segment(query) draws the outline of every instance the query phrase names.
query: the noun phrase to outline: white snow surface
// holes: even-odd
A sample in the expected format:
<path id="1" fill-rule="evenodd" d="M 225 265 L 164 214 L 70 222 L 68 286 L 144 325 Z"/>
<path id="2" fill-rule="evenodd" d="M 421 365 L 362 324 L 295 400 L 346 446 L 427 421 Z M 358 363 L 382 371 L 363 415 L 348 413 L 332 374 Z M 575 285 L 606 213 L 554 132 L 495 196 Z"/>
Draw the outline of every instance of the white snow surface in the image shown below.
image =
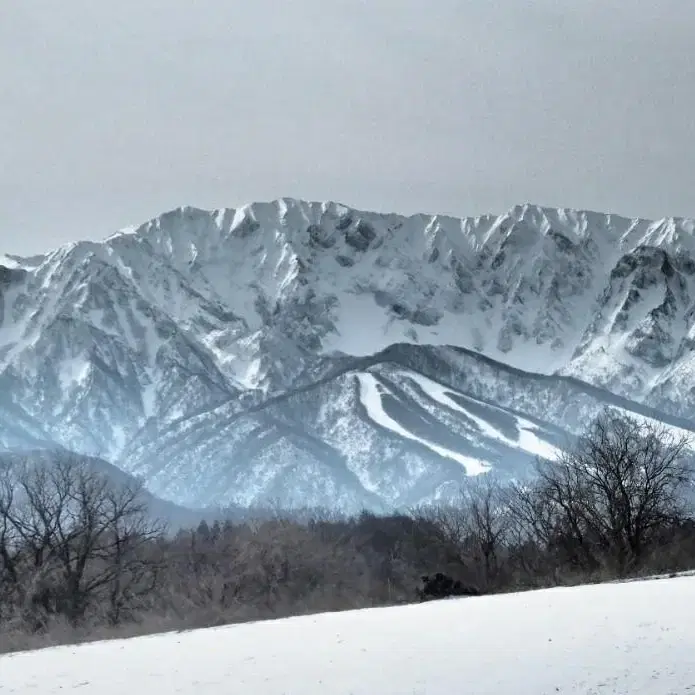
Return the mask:
<path id="1" fill-rule="evenodd" d="M 464 467 L 467 475 L 472 476 L 489 471 L 490 466 L 485 462 L 446 448 L 411 433 L 392 418 L 385 412 L 382 402 L 382 395 L 388 395 L 388 388 L 373 375 L 365 372 L 357 375 L 360 386 L 360 401 L 367 411 L 368 416 L 377 424 L 394 433 L 409 440 L 418 442 L 438 455 L 454 460 Z"/>
<path id="2" fill-rule="evenodd" d="M 491 695 L 684 695 L 695 692 L 695 625 L 687 609 L 695 599 L 695 577 L 685 576 L 668 579 L 570 588 L 437 602 L 401 607 L 336 613 L 69 647 L 55 648 L 0 657 L 0 692 L 47 695 L 75 690 L 82 694 L 115 695 L 152 693 L 214 695 Z"/>
<path id="3" fill-rule="evenodd" d="M 664 301 L 665 284 L 657 281 L 646 291 L 624 327 L 614 331 L 614 322 L 631 286 L 629 279 L 608 289 L 609 274 L 623 254 L 649 244 L 675 255 L 695 252 L 692 220 L 667 219 L 656 222 L 522 204 L 498 216 L 457 219 L 439 215 L 403 217 L 355 210 L 334 202 L 306 202 L 287 198 L 238 208 L 207 211 L 182 206 L 137 227 L 130 227 L 100 243 L 79 242 L 34 259 L 0 258 L 0 264 L 32 270 L 32 295 L 46 303 L 37 286 L 58 296 L 75 269 L 86 283 L 106 264 L 146 301 L 195 334 L 202 332 L 192 324 L 205 312 L 193 292 L 236 313 L 250 336 L 266 324 L 258 308 L 301 299 L 304 280 L 320 298 L 338 298 L 326 313 L 334 328 L 321 334 L 321 351 L 367 356 L 398 341 L 469 347 L 517 368 L 547 374 L 562 371 L 587 381 L 618 388 L 622 371 L 636 365 L 624 338 L 639 328 L 641 319 Z M 231 376 L 248 362 L 239 354 L 237 327 L 220 329 L 208 349 Z M 665 380 L 664 368 L 652 369 L 638 362 L 640 379 L 629 387 L 646 394 Z M 364 252 L 354 249 L 335 226 L 346 219 L 353 236 L 361 225 L 375 235 Z M 666 326 L 677 347 L 683 341 L 681 316 L 692 304 L 687 289 Z M 394 303 L 411 313 L 423 311 L 436 318 L 422 322 L 395 317 L 388 307 Z M 589 330 L 586 322 L 600 310 L 610 318 Z M 320 241 L 312 243 L 309 228 L 318 229 Z M 578 345 L 585 343 L 582 356 L 575 355 Z M 241 379 L 254 385 L 250 374 Z M 651 329 L 642 325 L 641 337 Z M 206 324 L 203 336 L 212 334 Z"/>
<path id="4" fill-rule="evenodd" d="M 481 408 L 438 385 L 441 380 L 476 398 L 572 434 L 598 411 L 590 404 L 559 403 L 560 376 L 575 378 L 651 408 L 656 415 L 692 420 L 695 405 L 695 220 L 669 218 L 657 222 L 522 204 L 502 214 L 460 219 L 437 215 L 402 216 L 361 211 L 333 202 L 310 202 L 285 198 L 235 209 L 178 208 L 98 242 L 78 241 L 32 259 L 0 255 L 0 380 L 14 403 L 45 429 L 47 440 L 81 454 L 103 457 L 141 475 L 154 491 L 189 506 L 236 503 L 255 489 L 239 469 L 232 476 L 228 462 L 246 460 L 238 409 L 270 403 L 259 442 L 276 442 L 274 423 L 291 421 L 294 434 L 313 430 L 300 446 L 286 428 L 284 445 L 259 449 L 254 477 L 279 491 L 294 486 L 293 480 L 268 479 L 267 470 L 286 468 L 291 444 L 302 471 L 309 470 L 305 453 L 329 442 L 337 451 L 322 448 L 323 471 L 334 473 L 344 460 L 366 489 L 382 498 L 401 483 L 396 498 L 406 500 L 406 489 L 423 489 L 426 476 L 444 468 L 476 473 L 502 463 L 484 452 L 504 449 L 509 466 L 524 465 L 529 456 L 552 456 L 555 450 L 533 424 L 518 419 L 505 431 L 475 415 Z M 419 346 L 420 356 L 409 368 L 431 379 L 411 384 L 417 398 L 399 407 L 413 417 L 387 416 L 379 398 L 366 399 L 365 427 L 337 441 L 340 416 L 331 405 L 342 398 L 337 387 L 317 389 L 333 416 L 320 430 L 307 422 L 311 404 L 298 398 L 294 413 L 271 400 L 328 373 L 325 369 L 348 356 L 368 358 L 397 343 Z M 452 373 L 430 371 L 426 346 L 455 346 L 523 371 L 552 378 L 535 383 L 533 393 L 519 393 L 508 370 L 491 370 L 466 358 L 463 372 L 452 357 Z M 13 428 L 12 441 L 21 441 L 19 424 L 0 422 L 0 428 Z M 371 461 L 364 453 L 365 441 L 381 448 Z M 376 385 L 363 382 L 365 397 Z M 215 429 L 226 434 L 213 442 Z M 458 434 L 465 451 L 456 451 Z M 340 384 L 353 390 L 354 379 Z M 428 434 L 425 424 L 439 422 Z"/>
<path id="5" fill-rule="evenodd" d="M 520 449 L 534 456 L 539 456 L 551 460 L 557 458 L 561 453 L 558 448 L 540 438 L 536 433 L 539 427 L 527 419 L 520 417 L 516 418 L 519 434 L 518 439 L 512 440 L 484 419 L 476 416 L 471 409 L 464 407 L 451 398 L 454 391 L 433 380 L 418 374 L 410 373 L 408 377 L 417 383 L 427 395 L 440 404 L 450 409 L 461 413 L 475 422 L 482 433 L 511 447 Z"/>
<path id="6" fill-rule="evenodd" d="M 0 253 L 0 264 L 8 268 L 13 269 L 19 267 L 19 263 L 14 259 Z"/>

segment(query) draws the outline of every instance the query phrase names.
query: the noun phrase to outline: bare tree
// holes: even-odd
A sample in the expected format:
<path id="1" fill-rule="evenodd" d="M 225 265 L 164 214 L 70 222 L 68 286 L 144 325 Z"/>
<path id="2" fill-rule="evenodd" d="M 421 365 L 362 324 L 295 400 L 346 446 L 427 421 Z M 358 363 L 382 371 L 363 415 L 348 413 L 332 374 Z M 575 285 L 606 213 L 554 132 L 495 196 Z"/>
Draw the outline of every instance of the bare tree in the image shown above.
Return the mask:
<path id="1" fill-rule="evenodd" d="M 413 516 L 419 523 L 419 528 L 427 533 L 430 546 L 435 547 L 444 570 L 459 575 L 463 572 L 470 571 L 471 564 L 467 545 L 467 541 L 470 530 L 470 521 L 467 515 L 469 511 L 461 504 L 421 506 L 413 511 Z"/>
<path id="2" fill-rule="evenodd" d="M 487 589 L 496 581 L 499 570 L 499 556 L 506 543 L 511 523 L 508 491 L 494 475 L 486 474 L 470 480 L 462 490 L 460 505 L 464 511 L 462 515 L 466 536 L 466 542 L 478 571 L 480 583 Z"/>
<path id="3" fill-rule="evenodd" d="M 111 622 L 118 622 L 125 607 L 140 595 L 149 591 L 155 578 L 156 562 L 151 554 L 144 553 L 145 546 L 161 534 L 162 528 L 149 520 L 146 505 L 137 486 L 117 485 L 90 467 L 69 457 L 62 457 L 50 462 L 25 461 L 5 471 L 0 490 L 0 555 L 6 580 L 22 588 L 23 603 L 29 611 L 63 615 L 73 626 L 80 623 L 89 609 L 106 611 Z"/>
<path id="4" fill-rule="evenodd" d="M 605 413 L 595 421 L 573 447 L 569 448 L 554 462 L 538 463 L 539 489 L 554 511 L 555 533 L 570 539 L 576 556 L 588 561 L 593 558 L 614 563 L 616 570 L 621 576 L 641 563 L 649 547 L 666 528 L 680 522 L 686 515 L 686 490 L 692 479 L 692 470 L 688 457 L 689 438 L 675 435 L 664 426 Z"/>
<path id="5" fill-rule="evenodd" d="M 526 584 L 541 585 L 551 575 L 556 584 L 559 580 L 560 559 L 557 555 L 557 514 L 556 507 L 537 483 L 520 482 L 516 481 L 508 484 L 506 497 L 509 511 L 508 542 L 511 570 L 516 576 L 516 581 Z"/>

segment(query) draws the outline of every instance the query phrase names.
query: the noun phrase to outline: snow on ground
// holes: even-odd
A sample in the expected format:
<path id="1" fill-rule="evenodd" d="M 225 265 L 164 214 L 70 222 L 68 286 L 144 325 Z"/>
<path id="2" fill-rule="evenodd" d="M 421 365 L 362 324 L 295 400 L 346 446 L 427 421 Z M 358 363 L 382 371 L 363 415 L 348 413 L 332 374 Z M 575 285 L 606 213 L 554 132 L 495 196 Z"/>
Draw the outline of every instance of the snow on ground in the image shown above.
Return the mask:
<path id="1" fill-rule="evenodd" d="M 695 625 L 687 608 L 695 601 L 695 576 L 662 580 L 568 588 L 313 616 L 31 652 L 0 657 L 0 693 L 32 693 L 46 695 L 77 689 L 83 695 L 138 695 L 146 693 L 194 693 L 198 695 L 460 695 L 685 695 L 695 692 Z"/>
<path id="2" fill-rule="evenodd" d="M 458 453 L 417 436 L 406 429 L 387 414 L 383 407 L 382 400 L 382 395 L 389 395 L 389 390 L 374 375 L 366 372 L 357 374 L 360 389 L 360 401 L 365 408 L 369 417 L 372 421 L 402 437 L 419 443 L 441 456 L 454 460 L 462 465 L 470 476 L 478 475 L 489 470 L 489 464 L 478 459 Z"/>

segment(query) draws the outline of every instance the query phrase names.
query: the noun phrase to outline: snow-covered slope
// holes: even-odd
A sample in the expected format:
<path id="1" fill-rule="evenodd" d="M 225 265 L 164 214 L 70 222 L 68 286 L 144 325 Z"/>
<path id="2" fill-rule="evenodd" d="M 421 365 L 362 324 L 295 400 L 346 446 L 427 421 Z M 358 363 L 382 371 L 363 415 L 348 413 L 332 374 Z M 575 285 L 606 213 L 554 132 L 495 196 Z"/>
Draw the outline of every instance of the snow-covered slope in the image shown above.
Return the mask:
<path id="1" fill-rule="evenodd" d="M 651 222 L 585 212 L 518 206 L 503 215 L 464 219 L 421 215 L 410 217 L 361 212 L 342 205 L 282 199 L 231 210 L 178 209 L 98 243 L 79 242 L 35 258 L 0 257 L 0 414 L 0 444 L 20 447 L 24 430 L 32 447 L 42 438 L 144 475 L 151 489 L 181 503 L 256 502 L 271 498 L 347 505 L 409 503 L 441 495 L 459 485 L 459 476 L 496 468 L 521 471 L 536 454 L 547 455 L 613 396 L 633 401 L 620 406 L 634 411 L 643 406 L 658 420 L 670 416 L 688 430 L 695 410 L 695 241 L 693 220 L 676 219 Z M 383 372 L 373 359 L 393 347 L 407 361 L 401 370 Z M 575 387 L 582 391 L 583 411 L 563 398 Z M 518 390 L 518 370 L 539 376 Z M 509 430 L 499 429 L 500 412 L 516 423 Z M 606 390 L 590 393 L 575 380 Z"/>
<path id="2" fill-rule="evenodd" d="M 695 691 L 695 627 L 683 608 L 695 600 L 695 577 L 679 577 L 671 579 L 591 586 L 435 602 L 411 606 L 329 614 L 70 647 L 57 648 L 0 657 L 0 684 L 9 692 L 48 695 L 78 689 L 80 693 L 106 695 L 148 692 L 217 694 L 228 693 L 331 695 L 448 695 L 465 692 L 486 695 L 580 695 L 607 693 L 626 695 L 685 695 Z"/>
<path id="3" fill-rule="evenodd" d="M 634 417 L 666 422 L 674 431 L 691 432 L 693 425 L 568 378 L 546 377 L 525 373 L 465 351 L 448 348 L 429 348 L 400 344 L 369 358 L 351 359 L 326 376 L 240 410 L 236 399 L 170 423 L 153 421 L 131 441 L 123 453 L 118 465 L 146 479 L 154 493 L 190 504 L 252 504 L 271 499 L 290 505 L 340 506 L 345 512 L 364 508 L 402 507 L 455 496 L 466 477 L 494 467 L 498 474 L 523 475 L 536 456 L 552 457 L 556 448 L 565 445 L 573 432 L 608 405 Z M 552 423 L 566 423 L 566 430 Z"/>

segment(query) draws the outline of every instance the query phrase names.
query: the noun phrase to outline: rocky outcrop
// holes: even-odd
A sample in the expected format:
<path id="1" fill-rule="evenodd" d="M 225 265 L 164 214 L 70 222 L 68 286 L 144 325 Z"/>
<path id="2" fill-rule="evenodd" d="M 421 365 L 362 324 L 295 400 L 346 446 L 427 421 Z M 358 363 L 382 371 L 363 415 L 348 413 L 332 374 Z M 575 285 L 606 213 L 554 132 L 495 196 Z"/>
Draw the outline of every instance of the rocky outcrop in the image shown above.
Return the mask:
<path id="1" fill-rule="evenodd" d="M 518 206 L 502 215 L 463 219 L 420 215 L 405 217 L 364 212 L 338 204 L 280 200 L 231 210 L 180 208 L 100 243 L 79 242 L 27 261 L 13 258 L 0 265 L 0 367 L 5 403 L 23 414 L 26 426 L 5 425 L 15 444 L 30 429 L 32 446 L 43 439 L 90 456 L 101 456 L 143 476 L 155 490 L 181 502 L 203 504 L 209 499 L 251 504 L 274 495 L 326 504 L 342 499 L 346 506 L 407 504 L 446 494 L 475 466 L 522 469 L 534 458 L 513 436 L 496 436 L 494 405 L 536 420 L 547 444 L 597 410 L 570 399 L 566 377 L 604 390 L 593 401 L 619 397 L 660 416 L 689 420 L 695 412 L 693 374 L 695 253 L 694 222 L 674 219 L 652 222 L 577 211 Z M 405 353 L 412 378 L 364 370 L 365 359 L 402 360 Z M 514 369 L 539 377 L 524 395 L 511 386 Z M 482 420 L 460 402 L 469 396 L 486 405 Z M 412 386 L 424 375 L 441 385 L 427 395 Z M 441 358 L 442 345 L 464 350 L 466 360 Z M 455 390 L 442 401 L 432 396 L 443 383 Z"/>

